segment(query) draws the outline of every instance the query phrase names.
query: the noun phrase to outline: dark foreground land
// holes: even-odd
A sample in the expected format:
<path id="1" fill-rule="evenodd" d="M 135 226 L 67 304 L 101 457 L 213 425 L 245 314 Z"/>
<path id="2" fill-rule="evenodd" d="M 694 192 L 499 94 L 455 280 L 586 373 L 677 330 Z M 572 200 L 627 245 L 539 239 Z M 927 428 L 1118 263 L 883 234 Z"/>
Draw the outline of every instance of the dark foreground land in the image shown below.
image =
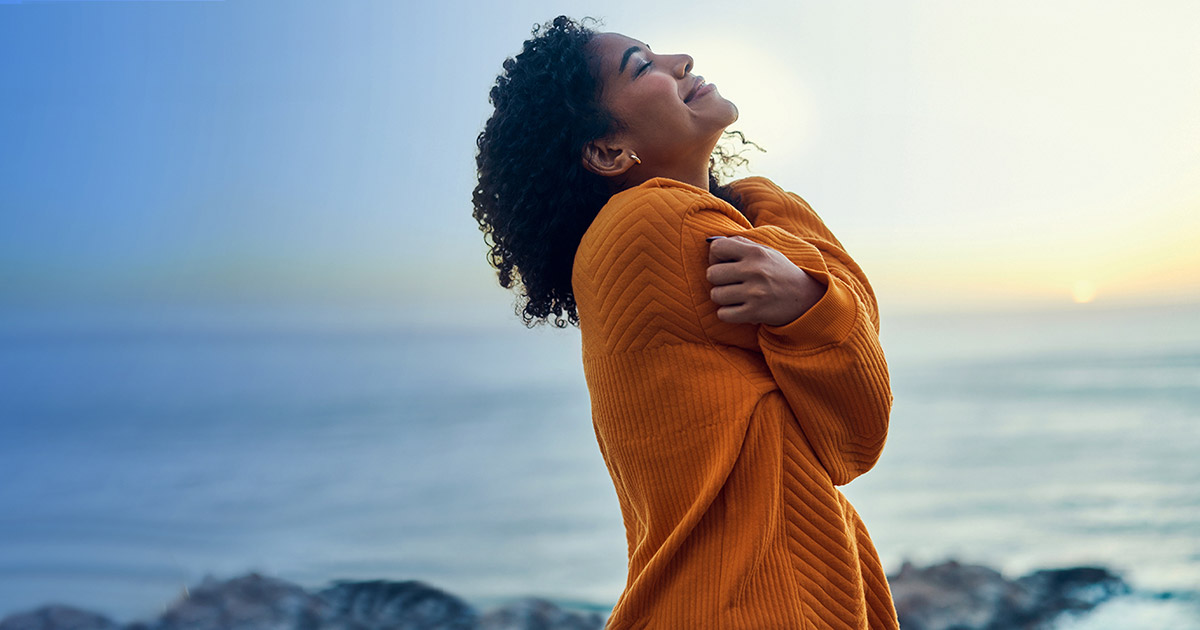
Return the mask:
<path id="1" fill-rule="evenodd" d="M 601 630 L 606 616 L 599 612 L 566 607 L 542 599 L 526 599 L 481 612 L 453 595 L 416 581 L 339 581 L 320 591 L 309 591 L 289 582 L 252 573 L 224 581 L 208 578 L 171 605 L 155 620 L 121 624 L 94 613 L 62 605 L 50 605 L 0 619 L 1 630 Z M 1103 568 L 1082 567 L 1037 571 L 1011 581 L 991 568 L 951 561 L 922 568 L 907 563 L 889 578 L 903 630 L 1032 630 L 1046 628 L 1062 614 L 1083 614 L 1112 597 L 1130 592 L 1122 578 Z"/>

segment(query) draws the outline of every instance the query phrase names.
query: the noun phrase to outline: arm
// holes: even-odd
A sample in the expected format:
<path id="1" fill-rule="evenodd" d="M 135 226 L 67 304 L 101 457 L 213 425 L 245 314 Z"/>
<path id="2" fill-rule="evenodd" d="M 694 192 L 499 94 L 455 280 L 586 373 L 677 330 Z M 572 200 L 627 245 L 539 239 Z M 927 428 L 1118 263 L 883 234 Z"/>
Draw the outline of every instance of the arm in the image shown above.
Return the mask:
<path id="1" fill-rule="evenodd" d="M 706 278 L 712 287 L 709 293 L 712 301 L 718 305 L 717 316 L 723 321 L 733 323 L 767 324 L 781 326 L 793 321 L 805 313 L 823 296 L 827 287 L 793 263 L 777 250 L 754 242 L 742 236 L 716 236 L 705 239 L 710 242 Z"/>
<path id="2" fill-rule="evenodd" d="M 780 253 L 809 280 L 819 285 L 814 302 L 793 320 L 782 322 L 759 318 L 759 346 L 774 379 L 788 401 L 808 441 L 834 483 L 843 485 L 871 468 L 879 458 L 886 436 L 891 399 L 887 370 L 873 318 L 874 302 L 865 305 L 859 291 L 870 288 L 856 279 L 850 271 L 853 260 L 834 258 L 831 265 L 829 251 L 814 243 L 777 226 L 749 227 L 719 209 L 700 208 L 692 212 L 684 223 L 684 248 L 718 246 L 719 240 L 708 246 L 704 239 L 714 235 L 742 237 Z M 692 262 L 687 272 L 707 284 L 710 266 L 700 267 Z"/>
<path id="3" fill-rule="evenodd" d="M 755 227 L 775 226 L 792 234 L 817 248 L 830 270 L 843 279 L 863 305 L 875 329 L 879 330 L 879 318 L 875 296 L 865 274 L 846 252 L 838 240 L 804 199 L 794 193 L 784 191 L 768 179 L 760 177 L 753 177 L 734 182 L 733 186 L 745 209 L 745 215 Z"/>

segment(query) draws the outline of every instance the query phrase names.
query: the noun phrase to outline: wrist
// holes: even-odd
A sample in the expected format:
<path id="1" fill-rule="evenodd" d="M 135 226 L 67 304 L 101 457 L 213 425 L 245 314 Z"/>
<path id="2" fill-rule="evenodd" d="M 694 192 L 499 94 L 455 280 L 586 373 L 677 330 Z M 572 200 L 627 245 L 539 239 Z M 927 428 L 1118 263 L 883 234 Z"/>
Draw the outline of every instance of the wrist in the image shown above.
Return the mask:
<path id="1" fill-rule="evenodd" d="M 816 282 L 823 292 L 816 303 L 794 320 L 781 326 L 765 325 L 760 328 L 760 338 L 763 343 L 780 349 L 807 350 L 842 342 L 850 333 L 858 316 L 857 302 L 852 292 L 842 284 L 838 284 L 834 278 L 825 278 L 829 284 Z"/>
<path id="2" fill-rule="evenodd" d="M 794 282 L 790 283 L 792 294 L 789 301 L 792 306 L 787 314 L 787 319 L 769 325 L 782 326 L 789 324 L 802 317 L 818 303 L 826 293 L 827 285 L 821 282 L 803 270 L 797 267 L 798 276 Z"/>

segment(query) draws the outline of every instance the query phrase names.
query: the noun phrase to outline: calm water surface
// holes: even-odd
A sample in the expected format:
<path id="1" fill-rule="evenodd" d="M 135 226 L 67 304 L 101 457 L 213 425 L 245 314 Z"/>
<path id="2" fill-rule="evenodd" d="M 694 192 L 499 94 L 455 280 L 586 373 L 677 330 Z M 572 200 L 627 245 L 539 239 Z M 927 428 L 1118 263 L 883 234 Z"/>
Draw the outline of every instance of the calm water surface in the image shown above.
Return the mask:
<path id="1" fill-rule="evenodd" d="M 253 570 L 314 587 L 342 578 L 422 579 L 483 604 L 531 594 L 611 606 L 624 582 L 625 542 L 617 504 L 592 432 L 576 332 L 503 327 L 348 325 L 300 318 L 212 321 L 188 316 L 130 320 L 40 316 L 9 310 L 0 324 L 0 616 L 55 600 L 101 611 L 123 621 L 148 618 L 207 573 L 225 579 Z M 1084 309 L 1034 315 L 955 315 L 885 318 L 884 336 L 896 397 L 889 443 L 877 468 L 844 489 L 863 516 L 889 570 L 906 558 L 925 563 L 951 557 L 990 564 L 1013 576 L 1035 568 L 1094 563 L 1120 570 L 1139 592 L 1067 627 L 1079 630 L 1115 628 L 1200 628 L 1200 360 L 1200 309 L 1175 308 L 1114 310 Z"/>

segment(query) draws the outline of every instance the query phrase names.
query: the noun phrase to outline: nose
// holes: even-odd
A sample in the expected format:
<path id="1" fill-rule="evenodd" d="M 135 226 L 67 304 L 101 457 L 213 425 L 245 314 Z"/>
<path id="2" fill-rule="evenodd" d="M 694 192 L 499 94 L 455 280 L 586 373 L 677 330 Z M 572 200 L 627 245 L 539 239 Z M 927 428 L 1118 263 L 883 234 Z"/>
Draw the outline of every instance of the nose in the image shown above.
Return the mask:
<path id="1" fill-rule="evenodd" d="M 676 76 L 682 78 L 686 76 L 688 72 L 690 72 L 694 64 L 694 60 L 690 55 L 684 54 L 675 55 L 676 59 L 673 68 Z"/>

